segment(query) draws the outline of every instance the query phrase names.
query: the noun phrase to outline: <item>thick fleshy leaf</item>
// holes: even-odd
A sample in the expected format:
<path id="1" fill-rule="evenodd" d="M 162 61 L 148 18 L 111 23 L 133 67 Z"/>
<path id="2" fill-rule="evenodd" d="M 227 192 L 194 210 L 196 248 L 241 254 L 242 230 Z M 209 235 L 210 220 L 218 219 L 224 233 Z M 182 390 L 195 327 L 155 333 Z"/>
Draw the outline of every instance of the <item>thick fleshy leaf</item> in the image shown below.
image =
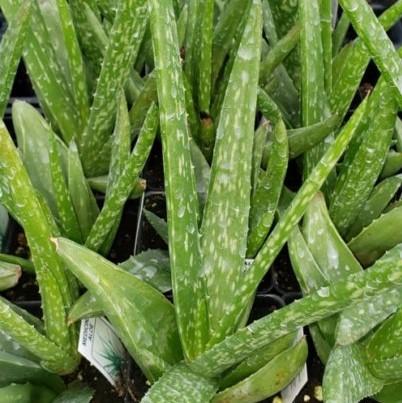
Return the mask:
<path id="1" fill-rule="evenodd" d="M 402 168 L 402 153 L 400 152 L 395 152 L 395 151 L 391 149 L 387 155 L 386 158 L 381 174 L 381 178 L 386 178 L 399 172 Z"/>
<path id="2" fill-rule="evenodd" d="M 373 190 L 370 196 L 364 205 L 350 229 L 346 238 L 350 239 L 359 233 L 375 219 L 379 217 L 393 198 L 400 187 L 402 183 L 402 176 L 395 176 L 386 179 L 379 183 Z"/>
<path id="3" fill-rule="evenodd" d="M 376 296 L 349 307 L 342 312 L 340 316 L 336 331 L 336 342 L 341 345 L 346 345 L 351 344 L 365 336 L 371 330 L 402 306 L 402 288 L 396 288 L 394 289 L 388 289 Z"/>
<path id="4" fill-rule="evenodd" d="M 91 228 L 85 243 L 88 248 L 97 251 L 104 245 L 113 229 L 117 229 L 116 224 L 119 220 L 125 203 L 128 199 L 133 189 L 133 185 L 139 177 L 151 150 L 159 125 L 159 111 L 154 103 L 149 110 L 133 151 L 127 160 L 118 164 L 124 165 L 118 168 L 119 174 L 116 178 L 110 178 L 110 189 L 107 190 L 105 202 L 100 213 L 97 217 Z M 108 252 L 112 239 L 110 239 L 109 246 L 103 252 Z"/>
<path id="5" fill-rule="evenodd" d="M 90 185 L 91 189 L 101 193 L 106 193 L 108 182 L 108 176 L 104 175 L 106 176 L 102 176 L 90 178 L 87 179 L 89 185 Z M 146 179 L 139 178 L 134 184 L 133 190 L 130 195 L 130 199 L 137 199 L 142 196 L 146 188 Z"/>
<path id="6" fill-rule="evenodd" d="M 369 339 L 365 345 L 365 352 L 368 365 L 372 373 L 381 379 L 388 381 L 397 381 L 401 379 L 402 375 L 402 355 L 400 345 L 401 347 L 402 333 L 402 310 L 399 309 L 395 314 L 385 321 L 382 324 Z"/>
<path id="7" fill-rule="evenodd" d="M 168 370 L 164 375 L 148 392 L 141 401 L 141 403 L 158 403 L 162 402 L 167 403 L 177 403 L 179 398 L 184 403 L 202 403 L 210 402 L 217 390 L 217 386 L 215 382 L 205 378 L 201 375 L 195 374 L 184 365 L 182 364 Z"/>
<path id="8" fill-rule="evenodd" d="M 68 186 L 71 198 L 81 231 L 82 239 L 86 239 L 99 214 L 99 207 L 86 179 L 84 173 L 77 147 L 74 142 L 71 142 L 68 151 Z"/>
<path id="9" fill-rule="evenodd" d="M 77 362 L 77 353 L 75 353 L 75 339 L 76 335 L 75 328 L 67 329 L 66 322 L 66 311 L 72 305 L 73 293 L 67 276 L 49 240 L 52 235 L 52 229 L 45 211 L 32 185 L 12 140 L 3 123 L 0 123 L 0 147 L 1 153 L 0 176 L 0 201 L 5 200 L 6 204 L 10 204 L 11 212 L 23 227 L 29 244 L 36 275 L 40 288 L 46 332 L 50 339 L 59 346 L 63 346 L 64 352 L 70 356 L 66 359 L 59 351 L 55 354 L 55 360 L 60 360 L 57 364 L 61 366 L 65 365 L 67 370 L 73 369 Z M 19 335 L 25 342 L 27 336 L 23 318 L 20 330 L 10 323 L 13 323 L 13 316 L 6 310 L 1 322 L 8 320 L 7 327 L 12 330 L 20 331 Z M 45 339 L 49 343 L 53 345 L 50 341 Z"/>
<path id="10" fill-rule="evenodd" d="M 401 257 L 402 245 L 399 245 L 379 260 L 369 269 L 351 275 L 327 287 L 323 287 L 303 298 L 298 300 L 239 330 L 208 350 L 189 364 L 190 368 L 194 371 L 209 377 L 216 377 L 224 371 L 280 337 L 296 331 L 300 328 L 331 316 L 341 311 L 351 304 L 362 301 L 362 299 L 381 293 L 387 287 L 393 287 L 402 285 L 402 261 Z"/>
<path id="11" fill-rule="evenodd" d="M 361 142 L 356 151 L 352 150 L 342 167 L 331 198 L 330 209 L 331 218 L 341 234 L 345 235 L 359 213 L 370 194 L 380 174 L 391 142 L 398 107 L 394 97 L 395 90 L 382 77 L 369 99 L 368 113 L 363 131 Z"/>
<path id="12" fill-rule="evenodd" d="M 292 333 L 278 339 L 271 343 L 265 348 L 258 351 L 248 357 L 233 369 L 228 372 L 219 383 L 220 388 L 221 390 L 236 384 L 256 372 L 284 351 L 291 347 L 295 340 L 296 334 Z"/>
<path id="13" fill-rule="evenodd" d="M 400 58 L 396 52 L 392 42 L 381 25 L 378 21 L 373 11 L 366 1 L 362 0 L 340 0 L 340 4 L 347 15 L 358 35 L 362 39 L 369 50 L 381 72 L 382 72 L 391 86 L 397 89 L 396 95 L 400 104 L 402 99 L 402 64 Z"/>
<path id="14" fill-rule="evenodd" d="M 2 403 L 31 403 L 35 402 L 46 403 L 52 403 L 55 397 L 55 393 L 47 388 L 43 386 L 39 386 L 28 383 L 24 384 L 11 384 L 7 386 L 0 388 L 0 394 L 2 398 Z"/>
<path id="15" fill-rule="evenodd" d="M 305 363 L 307 358 L 308 350 L 306 339 L 304 338 L 295 345 L 277 355 L 263 367 L 237 384 L 230 387 L 217 394 L 211 402 L 218 403 L 225 403 L 230 402 L 245 403 L 258 402 L 271 396 L 280 391 L 289 384 L 300 371 Z"/>
<path id="16" fill-rule="evenodd" d="M 114 327 L 128 350 L 151 382 L 155 381 L 168 367 L 181 359 L 181 350 L 173 306 L 162 294 L 146 283 L 114 265 L 90 250 L 66 239 L 58 238 L 56 242 L 57 252 L 67 266 L 91 292 Z"/>
<path id="17" fill-rule="evenodd" d="M 246 254 L 252 166 L 251 158 L 252 154 L 258 83 L 258 76 L 261 48 L 262 16 L 260 0 L 254 0 L 252 4 L 241 40 L 234 61 L 224 99 L 217 132 L 211 171 L 210 185 L 201 228 L 201 243 L 203 262 L 203 272 L 208 294 L 208 308 L 210 335 L 210 343 L 214 343 L 233 331 L 236 324 L 223 323 L 222 318 L 226 316 L 228 307 L 237 296 L 234 290 L 241 286 L 243 280 L 244 260 Z M 242 108 L 243 113 L 239 114 L 236 107 Z"/>
<path id="18" fill-rule="evenodd" d="M 98 155 L 112 130 L 119 90 L 125 83 L 130 73 L 130 67 L 133 63 L 139 49 L 145 30 L 148 14 L 145 0 L 122 0 L 119 5 L 110 36 L 109 42 L 103 62 L 87 126 L 81 138 L 79 137 L 80 150 L 85 157 L 83 161 L 86 173 L 92 176 L 102 173 L 102 166 L 98 166 L 97 161 Z"/>
<path id="19" fill-rule="evenodd" d="M 256 191 L 251 200 L 251 204 L 247 250 L 248 257 L 254 257 L 267 237 L 273 223 L 283 186 L 288 165 L 288 156 L 289 151 L 287 134 L 285 126 L 281 119 L 276 125 L 272 135 L 272 148 L 271 148 L 266 172 L 260 175 Z"/>
<path id="20" fill-rule="evenodd" d="M 52 403 L 91 403 L 95 390 L 79 382 L 74 382 L 69 385 L 67 390 L 60 394 Z"/>
<path id="21" fill-rule="evenodd" d="M 151 29 L 157 77 L 157 84 L 160 112 L 160 123 L 162 140 L 169 237 L 169 253 L 171 264 L 172 282 L 178 326 L 184 351 L 187 357 L 193 357 L 202 351 L 207 337 L 207 325 L 206 308 L 203 289 L 199 279 L 201 264 L 198 227 L 198 201 L 193 170 L 191 162 L 190 145 L 190 137 L 186 115 L 185 96 L 176 25 L 171 2 L 160 2 L 156 0 L 149 0 Z"/>
<path id="22" fill-rule="evenodd" d="M 11 21 L 5 34 L 3 35 L 0 47 L 0 118 L 2 118 L 6 109 L 12 86 L 17 69 L 21 57 L 27 31 L 30 24 L 29 23 L 31 8 L 31 2 L 29 1 L 23 3 Z"/>
<path id="23" fill-rule="evenodd" d="M 376 400 L 380 402 L 381 403 L 402 403 L 402 383 L 396 383 L 394 384 L 386 385 L 379 393 L 374 396 Z"/>
<path id="24" fill-rule="evenodd" d="M 306 243 L 325 278 L 327 279 L 328 283 L 344 278 L 353 273 L 360 272 L 362 268 L 340 236 L 337 231 L 329 216 L 324 197 L 319 192 L 312 200 L 309 205 L 303 223 L 303 231 Z"/>
<path id="25" fill-rule="evenodd" d="M 55 391 L 59 392 L 64 389 L 64 384 L 61 378 L 57 375 L 51 373 L 42 368 L 39 364 L 25 358 L 16 356 L 0 350 L 0 386 L 5 386 L 12 382 L 19 383 L 32 382 L 32 383 L 45 385 Z"/>
<path id="26" fill-rule="evenodd" d="M 335 348 L 331 353 L 326 366 L 323 384 L 324 398 L 327 403 L 357 403 L 364 398 L 372 395 L 380 391 L 384 385 L 383 381 L 373 376 L 366 364 L 364 355 L 361 351 L 359 345 L 353 345 L 349 346 L 340 346 Z"/>
<path id="27" fill-rule="evenodd" d="M 358 259 L 365 267 L 372 263 L 385 252 L 398 244 L 402 242 L 402 234 L 398 231 L 394 230 L 402 224 L 402 206 L 399 206 L 382 215 L 359 233 L 359 234 L 348 243 L 349 247 Z"/>
<path id="28" fill-rule="evenodd" d="M 53 192 L 53 186 L 51 174 L 51 170 L 49 167 L 49 154 L 51 143 L 51 139 L 55 138 L 60 156 L 63 172 L 66 169 L 67 149 L 63 143 L 59 140 L 46 121 L 34 107 L 27 103 L 22 101 L 17 101 L 13 103 L 12 112 L 13 123 L 17 138 L 18 145 L 24 165 L 28 172 L 31 181 L 34 186 L 45 198 L 54 216 L 58 218 L 58 212 L 55 194 Z"/>
<path id="29" fill-rule="evenodd" d="M 167 245 L 169 244 L 168 231 L 168 226 L 165 220 L 154 213 L 144 208 L 143 212 L 146 219 L 149 223 L 154 229 L 161 238 Z"/>

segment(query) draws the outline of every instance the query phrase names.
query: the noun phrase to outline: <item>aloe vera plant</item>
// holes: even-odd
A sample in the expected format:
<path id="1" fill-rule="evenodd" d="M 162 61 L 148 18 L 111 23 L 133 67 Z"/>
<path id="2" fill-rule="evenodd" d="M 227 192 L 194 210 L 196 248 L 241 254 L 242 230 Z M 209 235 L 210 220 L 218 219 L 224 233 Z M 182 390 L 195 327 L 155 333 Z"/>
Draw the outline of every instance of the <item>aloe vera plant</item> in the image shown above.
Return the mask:
<path id="1" fill-rule="evenodd" d="M 401 237 L 395 228 L 401 220 L 400 187 L 400 123 L 397 117 L 400 105 L 400 58 L 385 33 L 402 16 L 402 1 L 398 1 L 377 19 L 363 0 L 340 0 L 344 14 L 334 28 L 331 0 L 172 1 L 121 0 L 118 4 L 105 0 L 32 0 L 28 2 L 0 0 L 0 5 L 11 25 L 0 49 L 0 113 L 5 107 L 21 52 L 45 117 L 28 105 L 17 101 L 12 108 L 18 150 L 4 127 L 0 126 L 0 202 L 23 227 L 31 252 L 30 260 L 0 253 L 0 289 L 13 286 L 22 269 L 37 276 L 44 314 L 42 323 L 6 300 L 0 299 L 0 351 L 11 345 L 2 335 L 6 333 L 19 348 L 0 356 L 0 367 L 12 368 L 16 377 L 0 383 L 0 392 L 9 399 L 19 393 L 30 398 L 35 394 L 50 400 L 60 392 L 47 383 L 38 387 L 34 382 L 49 371 L 60 374 L 72 372 L 78 364 L 76 323 L 83 318 L 105 315 L 152 386 L 142 401 L 147 402 L 213 402 L 257 402 L 281 392 L 304 367 L 308 350 L 306 339 L 295 337 L 301 327 L 308 326 L 316 351 L 326 366 L 323 384 L 325 401 L 354 403 L 372 394 L 384 399 L 397 393 L 402 376 L 400 357 Z M 127 200 L 142 195 L 146 185 L 142 173 L 158 133 L 162 144 L 167 220 L 146 209 L 143 214 L 168 247 L 168 251 L 150 249 L 116 265 L 107 260 Z M 250 324 L 250 315 L 259 285 L 286 244 L 303 298 Z M 372 92 L 349 108 L 371 57 L 382 73 Z M 358 37 L 344 46 L 348 25 L 355 27 Z M 18 366 L 30 367 L 26 378 L 18 377 Z M 105 193 L 100 207 L 93 191 Z M 17 18 L 31 23 L 16 25 Z M 172 302 L 163 294 L 172 291 Z M 58 376 L 50 377 L 59 387 Z M 17 351 L 24 351 L 24 363 Z"/>

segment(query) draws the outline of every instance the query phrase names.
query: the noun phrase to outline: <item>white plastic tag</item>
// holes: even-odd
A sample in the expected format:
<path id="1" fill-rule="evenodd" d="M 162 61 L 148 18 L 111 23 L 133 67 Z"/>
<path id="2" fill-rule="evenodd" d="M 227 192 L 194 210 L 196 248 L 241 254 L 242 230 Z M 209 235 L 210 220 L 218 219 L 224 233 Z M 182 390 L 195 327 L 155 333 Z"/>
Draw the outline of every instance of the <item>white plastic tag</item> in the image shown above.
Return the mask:
<path id="1" fill-rule="evenodd" d="M 100 371 L 113 386 L 117 384 L 119 379 L 122 365 L 126 357 L 125 350 L 115 331 L 108 321 L 102 317 L 83 319 L 81 323 L 78 350 L 81 355 L 85 357 L 88 361 Z"/>
<path id="2" fill-rule="evenodd" d="M 282 403 L 293 403 L 296 398 L 299 394 L 308 381 L 307 365 L 305 364 L 300 372 L 296 377 L 286 388 L 282 390 L 281 395 L 282 399 Z M 304 335 L 303 328 L 300 328 L 296 342 L 300 340 Z"/>

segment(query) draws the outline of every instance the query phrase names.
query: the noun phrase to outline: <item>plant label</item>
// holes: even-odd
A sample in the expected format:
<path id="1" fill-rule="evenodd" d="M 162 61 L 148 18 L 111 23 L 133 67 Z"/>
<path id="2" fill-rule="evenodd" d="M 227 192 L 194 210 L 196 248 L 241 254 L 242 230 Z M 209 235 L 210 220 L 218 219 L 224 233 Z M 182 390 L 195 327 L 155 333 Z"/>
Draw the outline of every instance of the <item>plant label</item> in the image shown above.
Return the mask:
<path id="1" fill-rule="evenodd" d="M 126 354 L 125 349 L 112 326 L 104 317 L 97 317 L 83 320 L 81 322 L 78 351 L 84 357 L 103 374 L 110 383 L 114 386 L 118 384 L 121 373 L 121 369 L 126 358 Z"/>

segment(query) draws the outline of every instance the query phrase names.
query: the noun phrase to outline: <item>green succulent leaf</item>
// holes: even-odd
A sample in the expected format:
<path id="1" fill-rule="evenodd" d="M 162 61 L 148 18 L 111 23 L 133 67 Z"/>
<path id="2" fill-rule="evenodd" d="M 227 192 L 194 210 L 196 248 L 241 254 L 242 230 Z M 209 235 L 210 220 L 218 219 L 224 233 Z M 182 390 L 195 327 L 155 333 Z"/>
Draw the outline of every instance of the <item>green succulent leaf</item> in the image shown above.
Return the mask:
<path id="1" fill-rule="evenodd" d="M 207 327 L 206 309 L 202 285 L 199 279 L 201 264 L 198 227 L 198 202 L 193 169 L 191 164 L 190 145 L 190 137 L 187 123 L 185 97 L 176 26 L 171 1 L 162 2 L 154 0 L 149 1 L 152 38 L 157 77 L 156 76 L 160 112 L 160 121 L 162 141 L 166 196 L 168 216 L 169 248 L 169 254 L 171 263 L 172 283 L 179 331 L 184 352 L 186 357 L 194 357 L 202 350 L 205 343 Z"/>
<path id="2" fill-rule="evenodd" d="M 0 393 L 2 397 L 2 403 L 31 403 L 35 402 L 42 403 L 52 403 L 55 397 L 55 393 L 47 388 L 43 386 L 38 386 L 28 383 L 24 384 L 11 384 L 7 386 L 0 388 Z"/>
<path id="3" fill-rule="evenodd" d="M 358 35 L 364 42 L 374 59 L 381 72 L 382 72 L 391 86 L 397 89 L 396 95 L 400 105 L 402 98 L 402 65 L 399 55 L 396 53 L 394 45 L 377 19 L 373 11 L 366 1 L 362 0 L 340 0 L 340 4 L 347 15 Z"/>
<path id="4" fill-rule="evenodd" d="M 324 398 L 327 403 L 357 403 L 361 400 L 378 392 L 382 389 L 384 382 L 372 375 L 366 363 L 364 355 L 360 349 L 359 345 L 353 345 L 349 346 L 341 346 L 334 348 L 330 355 L 326 366 L 323 383 Z"/>
<path id="5" fill-rule="evenodd" d="M 306 361 L 307 357 L 308 349 L 306 340 L 303 338 L 295 345 L 277 355 L 264 366 L 240 382 L 218 393 L 211 402 L 218 403 L 235 402 L 242 403 L 257 402 L 267 398 L 279 392 L 291 382 L 295 376 L 299 373 Z"/>
<path id="6" fill-rule="evenodd" d="M 222 321 L 227 309 L 237 297 L 235 291 L 243 281 L 244 260 L 246 253 L 252 165 L 251 157 L 252 153 L 257 96 L 259 63 L 260 63 L 262 22 L 261 2 L 257 0 L 252 3 L 243 34 L 233 65 L 223 103 L 216 138 L 207 203 L 205 207 L 201 231 L 201 243 L 203 262 L 203 276 L 207 287 L 210 336 L 210 343 L 215 343 L 233 330 L 234 323 L 230 326 Z M 240 115 L 233 106 L 233 101 L 244 112 Z M 285 135 L 282 130 L 280 140 L 282 146 Z M 230 234 L 238 234 L 234 239 Z"/>
<path id="7" fill-rule="evenodd" d="M 178 362 L 181 358 L 181 350 L 173 305 L 157 290 L 124 270 L 119 268 L 100 256 L 86 248 L 66 239 L 60 238 L 55 240 L 57 247 L 57 252 L 67 267 L 72 271 L 94 296 L 128 350 L 149 380 L 153 382 L 172 364 Z"/>
<path id="8" fill-rule="evenodd" d="M 402 168 L 402 153 L 400 152 L 395 152 L 395 151 L 391 149 L 386 156 L 385 162 L 381 174 L 381 178 L 386 178 L 395 174 L 399 172 Z"/>
<path id="9" fill-rule="evenodd" d="M 11 91 L 12 86 L 17 69 L 22 53 L 29 24 L 31 8 L 31 1 L 27 1 L 22 4 L 10 22 L 9 27 L 3 36 L 0 46 L 0 118 L 3 118 Z"/>
<path id="10" fill-rule="evenodd" d="M 144 208 L 144 215 L 149 224 L 153 227 L 156 232 L 167 245 L 169 244 L 168 229 L 168 225 L 164 219 L 158 216 L 154 213 Z"/>
<path id="11" fill-rule="evenodd" d="M 372 263 L 386 251 L 398 244 L 402 241 L 399 231 L 395 231 L 402 219 L 402 206 L 399 206 L 382 215 L 359 233 L 359 234 L 348 243 L 349 247 L 358 259 L 365 267 Z"/>
<path id="12" fill-rule="evenodd" d="M 79 382 L 74 382 L 69 385 L 67 389 L 58 396 L 52 403 L 89 403 L 91 402 L 95 392 L 95 390 Z"/>

